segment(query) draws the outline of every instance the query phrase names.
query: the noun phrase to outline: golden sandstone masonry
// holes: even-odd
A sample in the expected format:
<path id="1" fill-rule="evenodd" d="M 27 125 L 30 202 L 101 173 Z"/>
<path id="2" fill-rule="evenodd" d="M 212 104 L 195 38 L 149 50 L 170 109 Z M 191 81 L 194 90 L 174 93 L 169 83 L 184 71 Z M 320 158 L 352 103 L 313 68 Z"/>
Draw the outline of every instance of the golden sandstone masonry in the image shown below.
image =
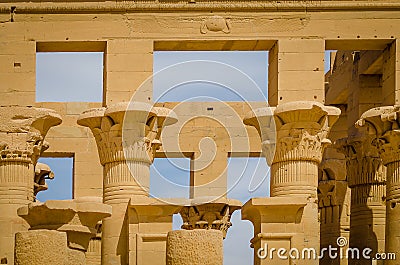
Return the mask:
<path id="1" fill-rule="evenodd" d="M 73 0 L 69 1 L 3 0 L 0 7 L 0 264 L 37 264 L 144 265 L 223 264 L 223 239 L 228 236 L 232 212 L 241 210 L 242 218 L 252 222 L 255 234 L 249 243 L 254 249 L 254 264 L 294 265 L 309 264 L 400 265 L 399 147 L 399 77 L 400 0 L 311 1 L 208 1 L 202 0 L 96 1 Z M 153 55 L 154 51 L 268 51 L 268 99 L 257 102 L 158 102 L 153 97 Z M 36 52 L 104 52 L 103 99 L 101 103 L 75 102 L 36 102 Z M 243 205 L 238 201 L 227 198 L 227 162 L 229 157 L 264 157 L 271 168 L 271 197 L 252 198 Z M 190 199 L 156 198 L 149 195 L 150 176 L 149 168 L 155 158 L 183 158 L 191 159 Z M 35 202 L 36 194 L 48 188 L 45 179 L 56 177 L 48 166 L 37 162 L 40 156 L 74 158 L 74 200 Z M 320 259 L 296 258 L 295 250 L 314 249 L 318 254 L 330 247 L 340 248 L 344 252 L 368 249 L 370 257 L 387 259 L 370 259 L 366 257 L 331 258 L 327 253 Z M 180 214 L 184 222 L 181 230 L 172 231 L 172 214 Z M 331 52 L 330 70 L 324 71 L 324 57 L 326 50 Z M 286 259 L 276 256 L 279 249 L 286 250 Z M 273 260 L 269 256 L 271 248 L 275 248 Z M 206 138 L 212 142 L 202 142 Z"/>

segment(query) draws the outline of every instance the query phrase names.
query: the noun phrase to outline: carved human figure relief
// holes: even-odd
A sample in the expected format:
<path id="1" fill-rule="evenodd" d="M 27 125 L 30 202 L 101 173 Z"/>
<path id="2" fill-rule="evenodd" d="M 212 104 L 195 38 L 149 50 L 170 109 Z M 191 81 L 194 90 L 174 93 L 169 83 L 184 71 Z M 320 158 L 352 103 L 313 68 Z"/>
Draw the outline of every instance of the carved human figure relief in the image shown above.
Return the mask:
<path id="1" fill-rule="evenodd" d="M 229 20 L 225 19 L 226 18 L 219 16 L 215 15 L 205 19 L 202 23 L 200 28 L 200 32 L 205 35 L 208 31 L 215 32 L 222 32 L 228 34 L 229 34 L 231 30 L 231 26 Z"/>

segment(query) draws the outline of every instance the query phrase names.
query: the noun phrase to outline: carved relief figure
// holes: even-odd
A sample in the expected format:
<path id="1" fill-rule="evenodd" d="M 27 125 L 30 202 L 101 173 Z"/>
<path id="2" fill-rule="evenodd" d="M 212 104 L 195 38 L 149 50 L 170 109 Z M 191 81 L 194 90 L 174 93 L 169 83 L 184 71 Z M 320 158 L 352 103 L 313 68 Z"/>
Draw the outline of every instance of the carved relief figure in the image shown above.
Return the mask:
<path id="1" fill-rule="evenodd" d="M 231 30 L 231 26 L 229 20 L 226 19 L 220 16 L 215 15 L 204 20 L 202 24 L 201 23 L 200 32 L 205 35 L 208 31 L 217 32 L 222 32 L 228 34 L 229 34 Z"/>

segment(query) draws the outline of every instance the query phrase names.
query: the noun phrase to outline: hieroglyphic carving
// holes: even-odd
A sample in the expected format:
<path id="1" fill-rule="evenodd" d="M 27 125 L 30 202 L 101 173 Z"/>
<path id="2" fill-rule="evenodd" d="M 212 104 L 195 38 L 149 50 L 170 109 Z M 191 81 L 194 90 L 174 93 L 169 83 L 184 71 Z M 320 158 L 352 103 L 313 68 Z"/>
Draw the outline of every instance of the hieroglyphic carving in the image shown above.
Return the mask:
<path id="1" fill-rule="evenodd" d="M 231 32 L 231 25 L 228 19 L 215 15 L 216 16 L 209 17 L 205 19 L 202 23 L 200 28 L 200 32 L 205 35 L 208 31 L 215 32 L 222 32 L 227 34 Z"/>

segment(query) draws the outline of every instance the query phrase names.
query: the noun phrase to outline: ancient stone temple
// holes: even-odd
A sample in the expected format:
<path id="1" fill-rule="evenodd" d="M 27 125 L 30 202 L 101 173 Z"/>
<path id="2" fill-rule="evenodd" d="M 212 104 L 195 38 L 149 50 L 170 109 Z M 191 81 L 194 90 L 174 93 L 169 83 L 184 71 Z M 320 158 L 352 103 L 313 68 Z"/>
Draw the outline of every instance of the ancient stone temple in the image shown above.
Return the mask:
<path id="1" fill-rule="evenodd" d="M 2 0 L 0 4 L 0 264 L 40 265 L 222 265 L 224 261 L 224 240 L 230 236 L 231 216 L 235 211 L 253 225 L 253 238 L 248 243 L 254 250 L 253 264 L 294 265 L 400 265 L 400 0 L 311 1 L 177 0 L 13 0 Z M 268 51 L 268 83 L 258 101 L 208 101 L 160 102 L 153 96 L 153 76 L 159 74 L 171 76 L 167 69 L 155 74 L 153 66 L 153 53 L 164 51 Z M 103 102 L 39 102 L 36 98 L 37 53 L 44 52 L 103 52 Z M 262 157 L 270 169 L 270 192 L 243 203 L 228 196 L 228 159 L 235 157 Z M 156 159 L 185 158 L 190 160 L 189 198 L 179 198 L 171 191 L 167 199 L 153 196 L 150 191 L 150 168 Z M 48 165 L 38 162 L 39 157 L 73 157 L 73 199 L 38 201 L 37 194 L 49 188 L 48 181 L 57 177 Z M 183 83 L 201 80 L 216 84 L 221 84 L 220 75 L 229 68 L 231 76 L 242 75 L 229 66 L 212 65 L 197 60 L 197 72 L 180 75 L 186 65 L 177 65 L 173 70 Z M 173 214 L 179 214 L 183 224 L 179 230 L 173 230 Z M 237 84 L 228 81 L 223 85 L 235 91 Z M 325 54 L 331 55 L 329 69 L 325 69 Z"/>

